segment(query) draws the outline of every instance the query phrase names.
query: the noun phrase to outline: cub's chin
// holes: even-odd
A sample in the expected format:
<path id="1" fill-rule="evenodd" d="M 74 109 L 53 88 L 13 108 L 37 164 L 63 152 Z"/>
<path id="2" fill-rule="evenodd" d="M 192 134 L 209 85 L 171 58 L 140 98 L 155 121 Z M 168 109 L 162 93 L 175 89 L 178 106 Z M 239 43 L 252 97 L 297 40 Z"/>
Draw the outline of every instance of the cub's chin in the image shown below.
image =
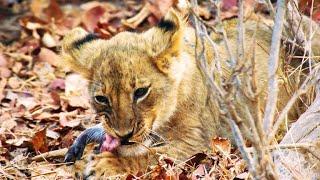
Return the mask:
<path id="1" fill-rule="evenodd" d="M 117 146 L 116 153 L 120 156 L 126 157 L 135 156 L 143 155 L 147 153 L 151 150 L 148 148 L 152 145 L 152 141 L 148 139 L 141 143 L 135 143 L 121 144 L 118 148 Z"/>

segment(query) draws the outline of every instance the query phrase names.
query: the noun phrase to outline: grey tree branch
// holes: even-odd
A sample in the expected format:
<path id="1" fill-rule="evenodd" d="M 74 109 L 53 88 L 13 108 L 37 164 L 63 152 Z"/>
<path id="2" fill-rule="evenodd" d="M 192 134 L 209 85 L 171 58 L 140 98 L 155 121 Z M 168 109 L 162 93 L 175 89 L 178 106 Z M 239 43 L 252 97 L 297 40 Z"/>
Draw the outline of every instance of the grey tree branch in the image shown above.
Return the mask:
<path id="1" fill-rule="evenodd" d="M 273 29 L 271 45 L 269 61 L 268 66 L 268 94 L 264 117 L 263 120 L 263 126 L 266 133 L 268 133 L 270 130 L 273 123 L 275 113 L 277 105 L 278 88 L 277 75 L 276 71 L 277 72 L 279 62 L 279 52 L 282 33 L 284 20 L 285 10 L 285 4 L 286 6 L 285 0 L 278 0 L 277 3 L 277 10 L 276 14 L 274 27 Z"/>

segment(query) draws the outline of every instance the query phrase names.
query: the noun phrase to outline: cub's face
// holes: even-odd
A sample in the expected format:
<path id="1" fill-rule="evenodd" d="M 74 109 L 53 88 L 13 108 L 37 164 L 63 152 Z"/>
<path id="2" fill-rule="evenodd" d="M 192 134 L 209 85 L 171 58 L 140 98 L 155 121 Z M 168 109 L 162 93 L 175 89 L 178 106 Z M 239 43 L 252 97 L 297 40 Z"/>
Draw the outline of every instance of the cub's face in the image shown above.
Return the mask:
<path id="1" fill-rule="evenodd" d="M 174 11 L 170 11 L 164 19 L 156 27 L 152 28 L 145 32 L 140 34 L 125 32 L 119 34 L 109 40 L 105 40 L 99 39 L 80 28 L 77 28 L 72 31 L 64 38 L 62 50 L 62 56 L 69 67 L 85 76 L 89 81 L 89 91 L 92 99 L 92 103 L 97 112 L 105 117 L 102 123 L 106 132 L 112 136 L 120 139 L 122 145 L 118 148 L 118 152 L 127 155 L 138 152 L 137 148 L 141 148 L 152 145 L 151 136 L 155 135 L 156 130 L 167 122 L 176 109 L 178 87 L 185 72 L 186 68 L 181 56 L 183 29 L 183 24 L 180 19 Z"/>

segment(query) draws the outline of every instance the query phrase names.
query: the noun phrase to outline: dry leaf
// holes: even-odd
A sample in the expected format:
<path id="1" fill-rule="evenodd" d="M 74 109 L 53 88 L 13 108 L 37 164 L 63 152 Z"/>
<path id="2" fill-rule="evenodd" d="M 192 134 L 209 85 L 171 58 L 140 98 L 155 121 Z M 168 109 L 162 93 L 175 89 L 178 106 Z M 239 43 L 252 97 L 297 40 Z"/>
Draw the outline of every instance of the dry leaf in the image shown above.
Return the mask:
<path id="1" fill-rule="evenodd" d="M 42 18 L 43 18 L 43 9 L 47 7 L 48 7 L 49 3 L 49 0 L 32 0 L 30 6 L 31 11 L 35 17 Z"/>
<path id="2" fill-rule="evenodd" d="M 50 83 L 49 88 L 51 90 L 59 90 L 57 89 L 64 90 L 65 88 L 65 81 L 66 80 L 62 79 L 59 78 L 54 80 Z"/>
<path id="3" fill-rule="evenodd" d="M 0 67 L 0 77 L 4 79 L 5 78 L 9 78 L 11 75 L 11 71 L 6 67 Z"/>
<path id="4" fill-rule="evenodd" d="M 20 137 L 18 137 L 14 139 L 10 139 L 6 140 L 7 145 L 8 144 L 11 144 L 18 147 L 19 146 L 20 146 L 25 142 L 29 142 L 30 140 L 30 139 L 24 136 Z"/>
<path id="5" fill-rule="evenodd" d="M 46 134 L 46 136 L 51 138 L 54 139 L 58 139 L 60 136 L 60 134 L 56 132 L 49 129 L 47 129 Z"/>
<path id="6" fill-rule="evenodd" d="M 245 180 L 249 178 L 249 173 L 247 172 L 243 172 L 245 173 L 242 173 L 236 176 L 237 179 L 242 180 L 242 179 Z"/>
<path id="7" fill-rule="evenodd" d="M 230 140 L 226 139 L 227 138 L 215 137 L 217 138 L 213 138 L 211 142 L 212 149 L 214 153 L 222 152 L 225 155 L 229 155 L 231 151 L 231 145 Z"/>
<path id="8" fill-rule="evenodd" d="M 173 4 L 177 2 L 174 0 L 159 0 L 157 1 L 148 1 L 149 5 L 150 3 L 149 9 L 154 16 L 159 20 L 165 15 Z"/>
<path id="9" fill-rule="evenodd" d="M 57 42 L 56 41 L 51 34 L 47 33 L 45 33 L 42 38 L 42 43 L 47 47 L 51 48 L 57 46 Z"/>
<path id="10" fill-rule="evenodd" d="M 71 74 L 67 76 L 65 80 L 65 94 L 68 100 L 70 105 L 74 107 L 81 107 L 86 109 L 90 107 L 89 98 L 87 87 L 87 82 L 84 78 L 77 74 Z"/>
<path id="11" fill-rule="evenodd" d="M 80 125 L 80 119 L 76 118 L 75 118 L 78 113 L 78 110 L 74 110 L 76 111 L 73 111 L 65 113 L 60 113 L 59 116 L 59 121 L 61 126 L 66 127 L 72 127 L 72 128 L 77 126 Z M 68 120 L 71 119 L 73 120 Z"/>
<path id="12" fill-rule="evenodd" d="M 48 7 L 47 7 L 43 10 L 47 17 L 48 22 L 49 21 L 53 20 L 56 21 L 62 19 L 64 15 L 61 9 L 60 8 L 59 4 L 55 1 L 57 0 L 50 0 L 50 3 Z"/>
<path id="13" fill-rule="evenodd" d="M 45 153 L 43 152 L 48 152 L 48 146 L 46 136 L 46 128 L 45 128 L 41 130 L 35 133 L 35 134 L 32 138 L 32 142 L 31 140 L 34 149 L 38 154 L 38 152 Z"/>
<path id="14" fill-rule="evenodd" d="M 17 99 L 17 106 L 22 105 L 28 110 L 32 109 L 39 103 L 37 103 L 35 98 L 29 93 L 19 93 L 19 95 Z"/>
<path id="15" fill-rule="evenodd" d="M 16 77 L 11 77 L 10 79 L 9 77 L 8 83 L 9 87 L 13 88 L 11 89 L 16 89 L 20 87 L 21 83 L 21 81 Z"/>
<path id="16" fill-rule="evenodd" d="M 0 118 L 3 119 L 1 123 L 0 122 L 1 128 L 8 130 L 11 130 L 15 127 L 17 126 L 17 122 L 12 118 L 8 119 Z"/>
<path id="17" fill-rule="evenodd" d="M 4 91 L 4 89 L 7 83 L 7 79 L 3 78 L 0 80 L 0 103 L 5 96 Z"/>
<path id="18" fill-rule="evenodd" d="M 100 19 L 104 14 L 106 12 L 104 8 L 105 7 L 103 7 L 99 5 L 92 8 L 85 12 L 85 13 L 82 18 L 82 22 L 87 30 L 91 32 L 94 32 L 94 29 L 98 27 L 97 25 Z"/>
<path id="19" fill-rule="evenodd" d="M 40 61 L 47 62 L 52 65 L 54 66 L 58 66 L 58 63 L 61 61 L 59 56 L 56 53 L 49 49 L 43 47 L 42 49 L 41 47 L 40 53 L 38 55 Z"/>

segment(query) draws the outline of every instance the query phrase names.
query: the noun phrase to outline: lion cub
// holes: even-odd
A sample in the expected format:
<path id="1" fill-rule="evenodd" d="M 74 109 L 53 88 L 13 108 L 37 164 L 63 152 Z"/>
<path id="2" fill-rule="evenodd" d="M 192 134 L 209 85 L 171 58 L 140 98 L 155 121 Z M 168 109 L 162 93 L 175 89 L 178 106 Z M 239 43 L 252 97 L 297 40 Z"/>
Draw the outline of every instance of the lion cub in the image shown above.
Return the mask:
<path id="1" fill-rule="evenodd" d="M 70 68 L 86 77 L 89 81 L 89 91 L 92 98 L 92 104 L 98 113 L 103 115 L 103 119 L 99 125 L 88 129 L 78 137 L 66 156 L 66 161 L 73 161 L 80 158 L 86 143 L 94 141 L 100 144 L 100 154 L 94 154 L 82 171 L 85 178 L 95 178 L 142 171 L 150 164 L 155 163 L 159 154 L 165 154 L 178 160 L 183 160 L 198 152 L 209 149 L 210 139 L 215 135 L 231 137 L 231 132 L 226 124 L 220 120 L 218 110 L 208 104 L 208 92 L 202 76 L 196 64 L 194 52 L 195 38 L 193 29 L 188 27 L 176 11 L 170 10 L 161 22 L 156 26 L 142 33 L 122 32 L 108 40 L 100 39 L 80 28 L 75 29 L 65 36 L 62 46 L 62 55 L 64 60 Z M 271 38 L 271 30 L 263 27 L 257 33 L 262 35 L 255 53 L 256 65 L 259 69 L 257 75 L 259 88 L 266 89 L 267 73 L 267 62 Z M 236 40 L 236 24 L 227 28 L 232 50 L 236 52 L 237 45 Z M 220 60 L 225 63 L 228 59 L 228 55 L 221 40 L 217 39 Z M 253 29 L 247 29 L 248 42 L 252 42 Z M 213 49 L 207 52 L 207 59 L 214 59 Z M 222 74 L 228 76 L 228 68 L 224 66 Z M 264 99 L 266 93 L 262 92 L 260 97 Z M 250 25 L 256 21 L 248 22 Z M 245 99 L 242 103 L 246 103 Z"/>

